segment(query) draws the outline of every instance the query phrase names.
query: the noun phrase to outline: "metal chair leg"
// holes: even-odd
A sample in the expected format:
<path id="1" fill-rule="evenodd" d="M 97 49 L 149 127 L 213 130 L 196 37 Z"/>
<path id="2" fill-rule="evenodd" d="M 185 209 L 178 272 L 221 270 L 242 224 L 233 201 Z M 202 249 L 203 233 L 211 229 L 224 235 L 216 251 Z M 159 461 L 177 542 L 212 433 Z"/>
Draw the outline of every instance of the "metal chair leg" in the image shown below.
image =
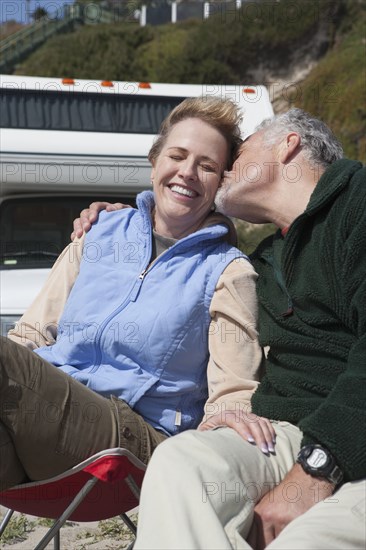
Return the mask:
<path id="1" fill-rule="evenodd" d="M 76 496 L 61 516 L 56 520 L 54 524 L 42 539 L 38 545 L 36 546 L 35 550 L 44 550 L 48 543 L 54 538 L 57 533 L 67 520 L 77 507 L 82 501 L 97 482 L 99 478 L 93 477 L 87 481 L 83 487 Z"/>
<path id="2" fill-rule="evenodd" d="M 54 543 L 54 550 L 60 550 L 60 528 L 55 535 L 53 539 Z"/>
<path id="3" fill-rule="evenodd" d="M 120 516 L 122 520 L 126 525 L 132 532 L 135 536 L 137 532 L 137 528 L 136 526 L 130 518 L 124 513 L 120 514 Z"/>
<path id="4" fill-rule="evenodd" d="M 125 479 L 125 481 L 130 490 L 137 500 L 138 501 L 139 501 L 141 492 L 139 487 L 130 473 Z"/>
<path id="5" fill-rule="evenodd" d="M 0 525 L 0 537 L 1 537 L 11 518 L 14 512 L 14 510 L 8 509 L 8 510 L 3 519 Z"/>

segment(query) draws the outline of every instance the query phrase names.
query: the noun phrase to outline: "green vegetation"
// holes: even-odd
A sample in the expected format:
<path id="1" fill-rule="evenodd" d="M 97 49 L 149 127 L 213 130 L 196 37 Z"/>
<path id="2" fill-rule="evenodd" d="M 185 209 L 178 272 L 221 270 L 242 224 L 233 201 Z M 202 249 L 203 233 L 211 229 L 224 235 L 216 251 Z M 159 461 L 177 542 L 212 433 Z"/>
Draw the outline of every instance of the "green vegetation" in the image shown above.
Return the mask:
<path id="1" fill-rule="evenodd" d="M 306 44 L 308 49 L 312 51 L 318 47 L 311 42 L 313 37 L 321 28 L 325 45 L 331 45 L 335 34 L 337 18 L 330 18 L 330 11 L 334 9 L 332 3 L 309 0 L 281 0 L 281 2 L 251 2 L 236 11 L 221 11 L 206 21 L 192 20 L 173 25 L 141 28 L 132 23 L 88 27 L 69 34 L 52 38 L 20 67 L 23 74 L 42 76 L 72 76 L 82 78 L 102 78 L 140 81 L 148 77 L 153 81 L 203 83 L 234 83 L 251 80 L 253 73 L 259 65 L 285 66 L 293 61 L 293 53 L 297 48 Z M 340 7 L 344 0 L 339 1 Z"/>
<path id="2" fill-rule="evenodd" d="M 248 255 L 252 253 L 260 242 L 265 238 L 275 232 L 277 228 L 272 224 L 255 225 L 241 220 L 234 220 L 237 232 L 238 238 L 238 248 L 243 252 Z"/>
<path id="3" fill-rule="evenodd" d="M 35 522 L 29 521 L 25 515 L 22 514 L 12 517 L 6 529 L 1 538 L 1 544 L 15 544 L 23 541 L 27 539 L 29 533 L 34 530 Z"/>
<path id="4" fill-rule="evenodd" d="M 28 58 L 17 70 L 18 74 L 59 77 L 181 83 L 231 84 L 240 82 L 262 84 L 272 74 L 284 74 L 305 60 L 319 61 L 301 85 L 296 85 L 294 93 L 287 98 L 289 104 L 301 107 L 320 117 L 330 125 L 344 146 L 346 156 L 366 162 L 366 137 L 365 34 L 366 17 L 364 0 L 338 0 L 331 2 L 320 0 L 282 0 L 278 2 L 260 1 L 245 3 L 240 11 L 220 12 L 206 21 L 190 20 L 174 25 L 141 28 L 136 23 L 130 22 L 82 27 L 77 31 L 52 38 Z"/>
<path id="5" fill-rule="evenodd" d="M 80 540 L 87 541 L 77 548 L 80 550 L 87 548 L 97 542 L 104 541 L 105 543 L 105 547 L 108 548 L 108 540 L 121 541 L 124 543 L 118 548 L 125 548 L 131 541 L 133 537 L 131 532 L 119 517 L 109 519 L 98 522 L 98 530 L 95 534 L 87 530 L 80 533 L 77 537 Z M 131 520 L 136 524 L 137 522 L 137 514 L 131 514 Z"/>
<path id="6" fill-rule="evenodd" d="M 48 16 L 48 14 L 47 10 L 42 7 L 38 6 L 35 10 L 32 15 L 32 17 L 34 21 L 38 21 L 42 19 L 43 18 Z"/>
<path id="7" fill-rule="evenodd" d="M 36 522 L 39 526 L 50 528 L 54 525 L 55 521 L 55 519 L 47 518 L 38 518 Z M 76 523 L 71 521 L 65 521 L 67 522 L 63 525 L 67 526 L 72 527 L 76 525 Z"/>
<path id="8" fill-rule="evenodd" d="M 14 20 L 10 20 L 8 21 L 0 24 L 0 40 L 4 40 L 5 39 L 9 36 L 25 28 L 26 26 Z"/>
<path id="9" fill-rule="evenodd" d="M 90 26 L 83 27 L 77 32 L 56 36 L 49 40 L 32 55 L 26 61 L 17 72 L 22 74 L 42 76 L 90 78 L 97 79 L 121 79 L 124 73 L 131 70 L 131 60 L 139 46 L 150 40 L 150 29 L 143 29 L 133 24 L 133 32 L 126 32 L 132 30 L 130 26 L 125 24 L 116 24 L 114 25 L 100 25 L 96 27 Z"/>
<path id="10" fill-rule="evenodd" d="M 366 14 L 365 5 L 363 10 L 361 9 L 354 14 L 354 22 L 348 29 L 349 21 L 344 22 L 345 30 L 339 37 L 333 49 L 327 53 L 303 83 L 302 88 L 302 97 L 294 104 L 321 118 L 329 124 L 341 142 L 348 157 L 360 160 L 366 164 L 366 66 L 365 51 L 366 39 L 365 35 L 366 21 Z"/>

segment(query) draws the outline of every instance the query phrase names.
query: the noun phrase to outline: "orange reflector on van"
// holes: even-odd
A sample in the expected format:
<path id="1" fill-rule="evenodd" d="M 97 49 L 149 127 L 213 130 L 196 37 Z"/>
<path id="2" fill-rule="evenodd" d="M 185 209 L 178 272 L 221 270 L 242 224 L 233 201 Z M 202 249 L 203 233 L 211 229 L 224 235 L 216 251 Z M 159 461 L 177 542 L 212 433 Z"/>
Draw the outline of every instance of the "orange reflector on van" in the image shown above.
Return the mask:
<path id="1" fill-rule="evenodd" d="M 252 88 L 243 88 L 242 92 L 243 91 L 245 93 L 257 93 L 255 92 L 257 91 Z"/>
<path id="2" fill-rule="evenodd" d="M 114 85 L 115 84 L 111 81 L 109 81 L 105 80 L 101 82 L 101 86 L 104 87 L 113 87 Z"/>
<path id="3" fill-rule="evenodd" d="M 70 78 L 63 78 L 62 80 L 62 84 L 67 85 L 74 85 L 75 83 L 74 79 Z"/>
<path id="4" fill-rule="evenodd" d="M 146 82 L 140 82 L 138 86 L 139 88 L 144 89 L 151 89 L 151 87 L 150 83 Z"/>

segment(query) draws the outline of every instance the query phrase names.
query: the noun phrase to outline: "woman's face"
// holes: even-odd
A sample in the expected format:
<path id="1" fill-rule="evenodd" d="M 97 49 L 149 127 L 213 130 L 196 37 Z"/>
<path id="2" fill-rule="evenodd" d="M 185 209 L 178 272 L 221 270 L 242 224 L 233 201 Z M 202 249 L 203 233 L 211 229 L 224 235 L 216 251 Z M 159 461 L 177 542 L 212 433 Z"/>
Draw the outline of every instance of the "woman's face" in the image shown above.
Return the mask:
<path id="1" fill-rule="evenodd" d="M 154 229 L 160 234 L 175 238 L 181 238 L 197 230 L 211 209 L 228 157 L 228 146 L 226 141 L 219 131 L 199 119 L 191 118 L 180 122 L 173 126 L 158 157 L 153 163 L 152 175 L 156 206 L 155 211 Z"/>

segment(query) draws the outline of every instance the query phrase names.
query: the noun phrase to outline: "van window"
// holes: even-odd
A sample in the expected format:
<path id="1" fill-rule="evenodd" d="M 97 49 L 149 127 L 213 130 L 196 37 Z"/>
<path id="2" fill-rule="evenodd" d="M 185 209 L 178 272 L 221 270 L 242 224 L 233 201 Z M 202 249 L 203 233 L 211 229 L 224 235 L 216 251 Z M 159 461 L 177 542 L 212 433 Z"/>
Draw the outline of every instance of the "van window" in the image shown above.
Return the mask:
<path id="1" fill-rule="evenodd" d="M 136 94 L 108 94 L 96 93 L 44 91 L 3 89 L 0 98 L 0 126 L 4 128 L 56 130 L 92 132 L 106 132 L 156 135 L 159 131 L 160 124 L 176 105 L 183 101 L 184 97 L 143 96 Z"/>
<path id="2" fill-rule="evenodd" d="M 69 242 L 73 219 L 79 215 L 80 211 L 93 201 L 103 199 L 94 196 L 48 197 L 34 197 L 14 198 L 4 201 L 1 205 L 1 218 L 0 229 L 2 237 L 0 248 L 0 270 L 41 268 L 50 268 L 60 253 Z M 109 196 L 104 199 L 110 202 L 121 201 L 134 206 L 133 199 L 119 196 Z"/>

